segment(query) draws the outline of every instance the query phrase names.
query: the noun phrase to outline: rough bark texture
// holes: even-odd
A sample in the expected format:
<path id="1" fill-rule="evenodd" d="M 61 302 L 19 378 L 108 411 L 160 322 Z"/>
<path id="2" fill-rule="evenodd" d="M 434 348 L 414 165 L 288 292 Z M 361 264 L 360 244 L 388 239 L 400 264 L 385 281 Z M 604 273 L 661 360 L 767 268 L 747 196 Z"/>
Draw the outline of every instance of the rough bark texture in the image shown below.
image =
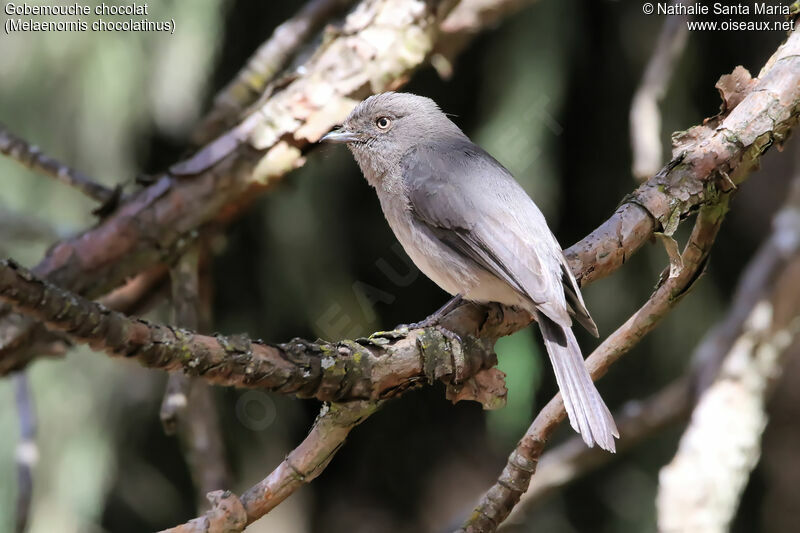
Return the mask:
<path id="1" fill-rule="evenodd" d="M 36 278 L 28 271 L 9 261 L 0 261 L 0 300 L 12 303 L 16 309 L 42 321 L 50 328 L 68 333 L 71 339 L 114 356 L 136 359 L 144 366 L 166 370 L 182 370 L 192 376 L 200 376 L 215 384 L 265 389 L 324 401 L 375 400 L 392 397 L 417 383 L 439 379 L 458 385 L 481 370 L 494 365 L 493 339 L 506 332 L 507 326 L 497 312 L 489 316 L 472 306 L 463 306 L 458 315 L 475 326 L 473 331 L 458 329 L 464 334 L 462 342 L 449 339 L 436 328 L 379 332 L 367 338 L 330 343 L 295 339 L 287 343 L 274 345 L 240 336 L 233 337 L 201 335 L 186 329 L 151 323 L 110 310 Z"/>

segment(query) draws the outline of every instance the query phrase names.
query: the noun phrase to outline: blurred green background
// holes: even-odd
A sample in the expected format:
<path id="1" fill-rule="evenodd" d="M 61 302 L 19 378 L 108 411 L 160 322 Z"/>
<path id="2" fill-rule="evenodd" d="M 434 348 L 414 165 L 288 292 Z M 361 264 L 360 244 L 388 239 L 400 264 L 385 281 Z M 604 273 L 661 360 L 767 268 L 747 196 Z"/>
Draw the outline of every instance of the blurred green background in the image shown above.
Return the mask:
<path id="1" fill-rule="evenodd" d="M 430 67 L 419 72 L 405 90 L 433 97 L 471 137 L 507 166 L 539 204 L 565 248 L 608 217 L 635 182 L 630 172 L 629 107 L 664 18 L 642 15 L 639 1 L 541 0 L 475 41 L 457 60 L 453 78 L 444 82 Z M 14 132 L 106 184 L 131 183 L 136 174 L 159 171 L 185 153 L 189 133 L 213 97 L 276 26 L 297 10 L 301 2 L 174 1 L 150 3 L 152 19 L 175 18 L 176 34 L 29 33 L 0 36 L 0 119 Z M 316 148 L 305 167 L 293 173 L 229 228 L 214 260 L 214 329 L 278 342 L 296 336 L 334 339 L 419 320 L 441 305 L 447 296 L 411 267 L 382 217 L 376 199 L 343 147 Z M 478 405 L 448 403 L 440 385 L 408 393 L 358 428 L 322 476 L 247 531 L 308 532 L 439 532 L 459 518 L 498 475 L 507 455 L 537 410 L 556 390 L 533 327 L 498 343 L 501 369 L 508 373 L 509 401 L 506 409 L 486 414 Z M 195 516 L 195 495 L 177 440 L 164 435 L 157 417 L 166 375 L 78 348 L 60 360 L 40 360 L 29 368 L 39 422 L 40 461 L 36 470 L 31 532 L 139 532 L 171 526 Z M 770 152 L 761 171 L 741 188 L 713 252 L 707 276 L 673 314 L 598 385 L 611 407 L 646 396 L 683 373 L 697 341 L 724 313 L 737 277 L 768 229 L 770 216 L 784 195 L 793 157 Z M 658 468 L 672 457 L 681 428 L 663 433 L 551 497 L 514 530 L 560 532 L 655 532 L 654 500 Z M 716 79 L 741 63 L 755 75 L 783 38 L 781 33 L 716 32 L 691 34 L 664 102 L 663 139 L 718 112 Z M 319 407 L 318 403 L 262 394 L 253 421 L 236 415 L 243 391 L 216 390 L 236 493 L 263 478 L 306 433 Z M 0 157 L 0 212 L 34 217 L 49 229 L 41 240 L 20 239 L 0 227 L 0 253 L 33 266 L 56 236 L 70 235 L 93 223 L 92 203 L 79 194 Z M 620 272 L 585 289 L 585 298 L 603 335 L 612 331 L 646 299 L 668 260 L 661 246 L 643 248 Z M 800 481 L 800 463 L 773 469 L 767 460 L 754 473 L 735 523 L 735 531 L 788 531 L 796 511 L 778 487 Z M 11 380 L 1 380 L 0 397 L 0 532 L 12 531 L 16 493 L 14 454 L 18 430 Z M 771 425 L 766 444 L 792 437 L 791 427 Z M 790 414 L 795 403 L 778 394 L 771 409 Z M 167 320 L 166 306 L 154 310 L 152 319 Z M 597 341 L 581 335 L 587 352 Z M 562 427 L 556 441 L 571 435 Z"/>

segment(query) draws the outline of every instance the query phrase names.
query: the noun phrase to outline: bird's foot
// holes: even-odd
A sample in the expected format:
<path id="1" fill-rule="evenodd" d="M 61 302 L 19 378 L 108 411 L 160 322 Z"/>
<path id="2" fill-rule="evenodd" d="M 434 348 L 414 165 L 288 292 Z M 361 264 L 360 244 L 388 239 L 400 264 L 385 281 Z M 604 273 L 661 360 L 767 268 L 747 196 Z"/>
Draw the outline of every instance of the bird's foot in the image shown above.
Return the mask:
<path id="1" fill-rule="evenodd" d="M 440 322 L 445 316 L 456 308 L 462 303 L 462 299 L 461 295 L 456 295 L 439 309 L 425 319 L 421 321 L 409 324 L 402 324 L 398 326 L 398 329 L 404 328 L 411 329 L 417 329 L 438 326 Z"/>
<path id="2" fill-rule="evenodd" d="M 416 322 L 407 324 L 402 324 L 398 326 L 398 329 L 421 329 L 431 327 L 437 327 L 440 317 L 438 317 L 434 314 L 421 321 Z"/>
<path id="3" fill-rule="evenodd" d="M 456 342 L 460 345 L 463 345 L 463 342 L 460 336 L 456 333 L 440 325 L 432 326 L 447 339 L 451 344 Z"/>

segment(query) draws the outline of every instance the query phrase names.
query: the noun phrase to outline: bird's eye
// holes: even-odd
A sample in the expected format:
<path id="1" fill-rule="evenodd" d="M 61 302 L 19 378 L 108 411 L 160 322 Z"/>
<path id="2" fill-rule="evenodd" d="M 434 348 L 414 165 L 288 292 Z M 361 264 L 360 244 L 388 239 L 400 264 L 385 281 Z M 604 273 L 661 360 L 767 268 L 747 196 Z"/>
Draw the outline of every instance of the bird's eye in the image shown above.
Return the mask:
<path id="1" fill-rule="evenodd" d="M 385 130 L 389 128 L 391 124 L 391 120 L 387 117 L 380 117 L 375 121 L 376 126 L 380 129 Z"/>

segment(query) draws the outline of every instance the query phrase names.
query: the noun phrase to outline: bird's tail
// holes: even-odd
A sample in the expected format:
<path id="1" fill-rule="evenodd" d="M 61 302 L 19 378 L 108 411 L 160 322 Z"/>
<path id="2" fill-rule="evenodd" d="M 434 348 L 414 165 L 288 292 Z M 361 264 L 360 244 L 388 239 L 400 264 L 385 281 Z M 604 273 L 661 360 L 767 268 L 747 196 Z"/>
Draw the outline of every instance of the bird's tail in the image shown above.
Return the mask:
<path id="1" fill-rule="evenodd" d="M 591 447 L 596 443 L 602 448 L 615 453 L 615 437 L 619 438 L 619 434 L 611 413 L 598 392 L 585 366 L 579 345 L 571 329 L 562 327 L 541 313 L 537 313 L 537 318 L 572 428 L 580 434 L 587 445 Z"/>

